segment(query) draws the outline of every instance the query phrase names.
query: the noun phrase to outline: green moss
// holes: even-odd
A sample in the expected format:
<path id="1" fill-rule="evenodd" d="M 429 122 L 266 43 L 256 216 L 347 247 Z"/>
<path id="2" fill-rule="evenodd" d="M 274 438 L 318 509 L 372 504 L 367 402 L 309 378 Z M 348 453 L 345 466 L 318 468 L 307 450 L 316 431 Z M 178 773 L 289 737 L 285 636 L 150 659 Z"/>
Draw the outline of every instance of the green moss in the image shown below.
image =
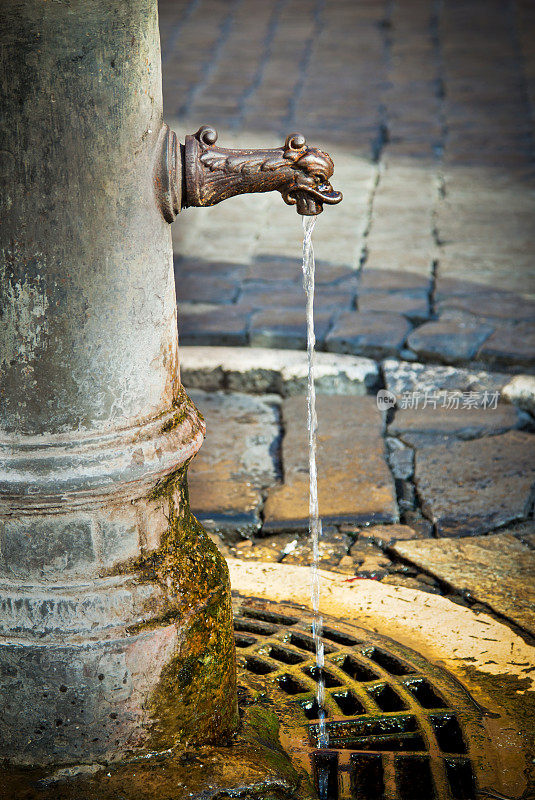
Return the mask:
<path id="1" fill-rule="evenodd" d="M 158 549 L 138 560 L 134 568 L 141 581 L 159 582 L 166 597 L 166 615 L 150 624 L 176 624 L 181 642 L 177 652 L 164 669 L 149 705 L 152 722 L 150 733 L 152 749 L 168 748 L 179 744 L 222 741 L 237 725 L 235 654 L 229 576 L 226 563 L 204 529 L 190 511 L 187 484 L 187 469 L 182 469 L 161 482 L 151 494 L 151 500 L 166 498 L 169 504 L 169 524 Z M 143 626 L 138 626 L 130 632 L 140 631 Z"/>
<path id="2" fill-rule="evenodd" d="M 200 411 L 195 406 L 182 387 L 180 387 L 173 401 L 173 407 L 177 409 L 176 413 L 160 428 L 160 433 L 167 433 L 178 427 L 188 418 L 190 419 L 193 424 L 195 429 L 202 427 L 204 423 L 204 418 Z"/>

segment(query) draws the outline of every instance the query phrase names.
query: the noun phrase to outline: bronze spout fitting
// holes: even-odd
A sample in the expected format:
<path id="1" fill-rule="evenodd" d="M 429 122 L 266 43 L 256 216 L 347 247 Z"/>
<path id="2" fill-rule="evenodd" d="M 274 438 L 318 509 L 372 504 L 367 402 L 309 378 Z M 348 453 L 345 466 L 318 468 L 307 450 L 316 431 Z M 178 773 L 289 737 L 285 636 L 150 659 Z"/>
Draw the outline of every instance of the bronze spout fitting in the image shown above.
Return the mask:
<path id="1" fill-rule="evenodd" d="M 179 145 L 175 134 L 165 125 L 162 131 L 163 137 L 162 148 L 155 179 L 157 195 L 164 218 L 171 223 L 182 208 L 211 206 L 237 194 L 275 191 L 279 191 L 287 205 L 295 205 L 298 214 L 310 216 L 322 213 L 324 204 L 334 205 L 342 200 L 342 192 L 335 191 L 329 181 L 334 171 L 333 161 L 328 154 L 316 148 L 308 146 L 304 137 L 298 133 L 289 134 L 283 147 L 272 149 L 227 149 L 216 146 L 217 132 L 210 126 L 204 125 L 193 135 L 186 136 L 185 145 Z"/>

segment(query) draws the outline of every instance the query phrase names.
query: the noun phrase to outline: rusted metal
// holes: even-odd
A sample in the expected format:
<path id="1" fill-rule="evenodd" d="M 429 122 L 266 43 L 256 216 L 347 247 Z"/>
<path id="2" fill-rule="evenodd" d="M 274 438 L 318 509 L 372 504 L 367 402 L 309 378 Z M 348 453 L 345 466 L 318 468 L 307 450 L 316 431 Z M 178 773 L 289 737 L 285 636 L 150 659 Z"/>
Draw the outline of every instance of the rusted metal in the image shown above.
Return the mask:
<path id="1" fill-rule="evenodd" d="M 482 708 L 451 674 L 395 641 L 330 617 L 325 619 L 324 635 L 325 657 L 324 677 L 326 686 L 325 703 L 329 748 L 317 750 L 318 708 L 316 700 L 317 678 L 311 611 L 254 599 L 243 599 L 236 604 L 235 633 L 238 656 L 238 685 L 245 701 L 275 705 L 280 723 L 280 742 L 296 763 L 310 774 L 317 786 L 323 780 L 324 798 L 340 800 L 449 800 L 453 797 L 474 800 L 480 797 L 504 797 L 503 755 L 493 743 L 507 737 L 509 768 L 516 763 L 520 779 L 525 757 L 514 752 L 511 720 L 493 709 Z"/>
<path id="2" fill-rule="evenodd" d="M 308 146 L 304 137 L 298 133 L 289 134 L 283 147 L 272 149 L 226 149 L 216 145 L 218 134 L 212 126 L 204 125 L 193 135 L 186 136 L 185 145 L 178 150 L 176 137 L 167 127 L 163 138 L 161 156 L 157 166 L 155 183 L 157 196 L 164 218 L 169 222 L 173 221 L 181 207 L 198 207 L 215 205 L 230 197 L 245 193 L 279 191 L 287 205 L 294 205 L 300 215 L 316 215 L 322 212 L 324 204 L 334 205 L 342 201 L 342 193 L 334 190 L 330 182 L 334 169 L 333 161 L 328 154 L 316 148 Z"/>

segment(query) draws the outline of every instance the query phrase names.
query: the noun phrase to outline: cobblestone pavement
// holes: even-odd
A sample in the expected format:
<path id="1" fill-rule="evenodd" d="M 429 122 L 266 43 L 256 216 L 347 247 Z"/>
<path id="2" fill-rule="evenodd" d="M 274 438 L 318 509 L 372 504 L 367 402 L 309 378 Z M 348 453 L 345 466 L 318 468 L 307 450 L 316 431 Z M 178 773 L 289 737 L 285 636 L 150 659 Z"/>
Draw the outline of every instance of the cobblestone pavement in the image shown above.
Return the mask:
<path id="1" fill-rule="evenodd" d="M 334 156 L 334 185 L 345 193 L 343 203 L 319 217 L 314 233 L 317 268 L 316 320 L 318 344 L 320 507 L 325 522 L 321 566 L 345 573 L 349 582 L 363 577 L 446 595 L 453 601 L 489 610 L 515 623 L 527 635 L 535 633 L 529 608 L 535 576 L 534 471 L 535 360 L 535 133 L 535 6 L 528 0 L 377 0 L 160 0 L 165 117 L 182 136 L 207 122 L 217 126 L 221 146 L 278 146 L 290 131 L 299 130 Z M 191 503 L 226 555 L 287 563 L 311 563 L 306 531 L 307 483 L 303 408 L 305 325 L 300 260 L 301 220 L 273 194 L 233 198 L 214 208 L 183 211 L 173 228 L 183 381 L 208 420 L 208 438 L 190 468 Z M 374 398 L 380 388 L 396 395 L 396 407 L 380 412 Z"/>
<path id="2" fill-rule="evenodd" d="M 508 401 L 515 379 L 510 375 L 386 360 L 377 371 L 374 361 L 346 355 L 329 364 L 330 356 L 319 357 L 317 386 L 319 501 L 324 530 L 320 546 L 321 567 L 346 574 L 349 581 L 365 578 L 447 595 L 454 601 L 488 608 L 535 636 L 531 606 L 535 581 L 535 525 L 533 514 L 535 478 L 534 419 L 525 409 Z M 189 467 L 191 505 L 226 556 L 289 564 L 311 564 L 312 554 L 308 533 L 308 469 L 304 380 L 306 372 L 305 354 L 292 351 L 182 347 L 183 382 L 206 418 L 208 434 L 202 449 Z M 396 394 L 397 406 L 380 410 L 376 393 L 381 382 Z M 515 399 L 525 407 L 525 392 Z"/>
<path id="3" fill-rule="evenodd" d="M 534 350 L 535 198 L 533 115 L 535 96 L 535 55 L 528 42 L 535 40 L 535 8 L 529 0 L 418 0 L 363 2 L 348 0 L 160 0 L 166 116 L 183 135 L 207 121 L 218 126 L 221 145 L 279 145 L 288 131 L 299 129 L 335 156 L 335 185 L 345 192 L 344 202 L 320 216 L 315 233 L 319 287 L 317 308 L 319 349 L 378 357 L 392 356 L 450 364 L 478 363 L 493 369 L 532 371 Z M 301 348 L 304 340 L 299 255 L 301 234 L 299 220 L 275 195 L 234 198 L 215 208 L 186 210 L 174 227 L 181 342 Z"/>

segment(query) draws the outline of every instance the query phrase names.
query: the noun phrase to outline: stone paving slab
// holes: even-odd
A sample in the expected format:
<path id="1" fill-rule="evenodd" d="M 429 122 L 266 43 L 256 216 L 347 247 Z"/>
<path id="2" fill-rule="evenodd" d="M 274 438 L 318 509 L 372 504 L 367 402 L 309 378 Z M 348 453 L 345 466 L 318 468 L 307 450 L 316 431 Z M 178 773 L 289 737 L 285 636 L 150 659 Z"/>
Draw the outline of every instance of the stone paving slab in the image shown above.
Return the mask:
<path id="1" fill-rule="evenodd" d="M 238 393 L 228 395 L 218 392 L 208 393 L 194 389 L 188 393 L 205 418 L 207 427 L 206 441 L 188 469 L 188 478 L 191 508 L 194 514 L 207 526 L 212 529 L 251 532 L 260 527 L 259 512 L 264 488 L 276 481 L 276 470 L 273 454 L 279 434 L 278 412 L 276 408 L 277 398 L 268 396 L 261 399 Z"/>
<path id="2" fill-rule="evenodd" d="M 435 576 L 457 590 L 469 593 L 472 598 L 487 605 L 499 614 L 508 618 L 535 636 L 535 552 L 511 533 L 504 532 L 496 534 L 465 539 L 433 541 L 415 541 L 399 542 L 393 545 L 394 552 Z M 531 538 L 535 537 L 535 525 L 531 523 Z"/>
<path id="3" fill-rule="evenodd" d="M 419 408 L 397 409 L 393 420 L 388 427 L 389 434 L 393 434 L 410 443 L 412 440 L 406 434 L 423 434 L 434 437 L 453 436 L 464 439 L 470 439 L 488 435 L 495 435 L 513 429 L 523 427 L 526 422 L 525 415 L 514 407 L 506 405 L 499 405 L 495 408 L 466 407 L 462 408 L 462 398 L 459 408 L 442 408 L 439 401 L 435 409 L 432 404 Z"/>
<path id="4" fill-rule="evenodd" d="M 216 340 L 219 345 L 236 346 L 242 346 L 247 344 L 249 316 L 250 309 L 245 309 L 238 306 L 228 305 L 208 305 L 202 304 L 196 305 L 188 304 L 187 308 L 184 304 L 179 306 L 178 317 L 179 341 L 192 345 L 212 345 Z"/>
<path id="5" fill-rule="evenodd" d="M 392 392 L 401 400 L 404 393 L 419 392 L 422 399 L 425 393 L 432 394 L 440 392 L 487 392 L 491 394 L 501 391 L 506 384 L 511 380 L 510 376 L 504 373 L 496 373 L 484 371 L 480 369 L 465 369 L 451 366 L 433 365 L 387 359 L 383 362 L 382 367 L 387 389 Z"/>
<path id="6" fill-rule="evenodd" d="M 511 431 L 500 435 L 469 441 L 452 440 L 418 448 L 415 457 L 415 482 L 424 513 L 435 525 L 439 536 L 461 536 L 485 533 L 515 520 L 525 520 L 534 504 L 535 463 L 532 437 L 527 432 Z"/>
<path id="7" fill-rule="evenodd" d="M 318 428 L 318 487 L 320 514 L 325 522 L 397 522 L 397 507 L 393 482 L 384 454 L 384 444 L 382 436 L 383 422 L 373 397 L 338 396 L 334 397 L 317 396 Z M 282 449 L 283 484 L 269 489 L 263 511 L 264 520 L 263 531 L 270 531 L 308 526 L 308 478 L 306 404 L 304 397 L 297 396 L 284 400 L 282 408 L 284 434 Z"/>
<path id="8" fill-rule="evenodd" d="M 231 391 L 251 393 L 276 393 L 282 396 L 306 393 L 308 374 L 308 361 L 306 352 L 300 351 L 254 348 L 180 346 L 181 379 L 186 388 L 209 390 L 227 389 Z M 369 359 L 344 355 L 335 355 L 318 352 L 315 356 L 315 367 L 314 371 L 316 390 L 319 394 L 365 394 L 376 385 L 380 373 L 375 362 Z"/>
<path id="9" fill-rule="evenodd" d="M 306 349 L 307 329 L 304 311 L 291 308 L 270 308 L 253 314 L 250 321 L 249 336 L 250 344 L 254 347 L 271 347 L 278 348 L 286 346 L 292 349 Z M 324 339 L 330 327 L 332 316 L 329 312 L 315 312 L 314 320 L 316 340 L 321 343 Z"/>
<path id="10" fill-rule="evenodd" d="M 493 318 L 497 321 L 535 320 L 535 302 L 521 297 L 512 292 L 492 290 L 476 290 L 465 282 L 459 281 L 455 282 L 451 281 L 438 281 L 435 290 L 435 306 L 438 314 L 448 310 L 458 310 L 467 312 L 475 317 L 483 316 L 489 319 Z"/>
<path id="11" fill-rule="evenodd" d="M 361 312 L 373 311 L 388 312 L 405 316 L 413 323 L 422 323 L 429 319 L 430 313 L 428 293 L 412 291 L 405 292 L 401 291 L 394 292 L 388 291 L 369 291 L 360 295 L 358 301 L 358 307 Z"/>
<path id="12" fill-rule="evenodd" d="M 421 359 L 442 362 L 450 364 L 466 364 L 475 358 L 486 339 L 490 337 L 494 330 L 491 326 L 482 324 L 474 321 L 450 319 L 426 323 L 411 333 L 408 339 L 408 346 Z"/>
<path id="13" fill-rule="evenodd" d="M 497 328 L 493 333 L 484 343 L 478 353 L 478 357 L 484 362 L 499 367 L 505 367 L 517 365 L 533 370 L 534 366 L 535 340 L 535 325 L 531 322 L 521 322 L 512 328 L 508 327 Z"/>
<path id="14" fill-rule="evenodd" d="M 325 348 L 330 352 L 357 354 L 379 359 L 398 354 L 402 347 L 411 329 L 410 323 L 402 316 L 396 313 L 386 313 L 379 311 L 361 311 L 357 312 L 347 312 L 340 315 L 325 340 Z"/>

